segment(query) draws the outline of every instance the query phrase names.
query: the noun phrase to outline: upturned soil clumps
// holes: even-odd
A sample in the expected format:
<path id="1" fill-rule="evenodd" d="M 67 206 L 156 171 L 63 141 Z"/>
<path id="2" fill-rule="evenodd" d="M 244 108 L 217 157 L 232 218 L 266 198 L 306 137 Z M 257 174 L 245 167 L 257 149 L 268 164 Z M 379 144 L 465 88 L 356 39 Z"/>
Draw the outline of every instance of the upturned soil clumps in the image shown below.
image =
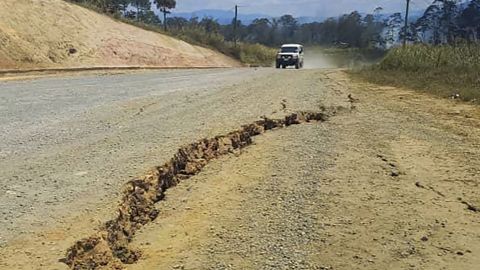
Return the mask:
<path id="1" fill-rule="evenodd" d="M 272 119 L 266 118 L 244 126 L 237 130 L 221 136 L 197 141 L 179 149 L 172 159 L 164 165 L 151 169 L 145 176 L 131 180 L 126 184 L 116 218 L 105 223 L 96 235 L 78 241 L 67 251 L 66 258 L 61 260 L 72 269 L 122 269 L 124 264 L 133 264 L 141 257 L 138 251 L 130 249 L 129 245 L 135 233 L 144 225 L 156 219 L 158 214 L 155 204 L 164 198 L 166 190 L 177 185 L 181 181 L 199 173 L 210 161 L 220 156 L 235 152 L 251 144 L 252 138 L 267 131 L 313 121 L 323 121 L 336 112 L 324 110 L 320 112 L 299 112 L 291 114 L 282 119 Z"/>

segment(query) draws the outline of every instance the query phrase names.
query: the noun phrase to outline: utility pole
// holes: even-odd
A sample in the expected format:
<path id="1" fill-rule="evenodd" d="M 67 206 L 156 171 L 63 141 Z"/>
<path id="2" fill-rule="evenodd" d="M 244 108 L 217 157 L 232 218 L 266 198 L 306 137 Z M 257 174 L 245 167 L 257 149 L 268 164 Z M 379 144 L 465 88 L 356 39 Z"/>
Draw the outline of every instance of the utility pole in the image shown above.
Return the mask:
<path id="1" fill-rule="evenodd" d="M 403 46 L 405 47 L 407 43 L 408 25 L 409 13 L 410 1 L 412 0 L 406 0 L 406 9 L 405 20 L 404 33 Z"/>
<path id="2" fill-rule="evenodd" d="M 237 44 L 237 31 L 238 15 L 238 5 L 235 5 L 235 15 L 234 20 L 233 33 L 234 45 L 236 48 Z"/>

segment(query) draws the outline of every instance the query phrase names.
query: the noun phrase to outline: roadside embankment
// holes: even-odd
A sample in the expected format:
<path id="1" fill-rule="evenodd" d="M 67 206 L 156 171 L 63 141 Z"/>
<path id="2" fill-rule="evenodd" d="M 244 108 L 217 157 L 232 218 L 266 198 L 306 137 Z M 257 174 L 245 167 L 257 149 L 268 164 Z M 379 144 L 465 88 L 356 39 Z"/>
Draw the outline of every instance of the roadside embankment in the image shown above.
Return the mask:
<path id="1" fill-rule="evenodd" d="M 7 69 L 85 68 L 110 66 L 123 67 L 137 66 L 144 67 L 225 67 L 240 66 L 239 62 L 219 52 L 191 44 L 172 37 L 155 32 L 145 30 L 113 19 L 93 11 L 64 1 L 46 0 L 39 1 L 29 0 L 22 1 L 6 0 L 0 2 L 0 70 Z"/>

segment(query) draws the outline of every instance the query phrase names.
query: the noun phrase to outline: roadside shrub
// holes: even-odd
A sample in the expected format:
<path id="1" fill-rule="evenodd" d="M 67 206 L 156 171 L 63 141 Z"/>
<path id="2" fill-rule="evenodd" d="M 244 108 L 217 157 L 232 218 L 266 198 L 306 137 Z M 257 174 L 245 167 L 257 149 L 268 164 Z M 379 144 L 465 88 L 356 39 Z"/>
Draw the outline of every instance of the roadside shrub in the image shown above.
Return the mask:
<path id="1" fill-rule="evenodd" d="M 181 29 L 171 29 L 166 32 L 161 25 L 155 24 L 151 24 L 124 17 L 117 13 L 113 14 L 107 12 L 106 8 L 101 8 L 95 0 L 89 1 L 84 1 L 66 0 L 70 2 L 81 6 L 110 17 L 121 22 L 133 25 L 142 29 L 167 35 L 180 39 L 191 44 L 208 48 L 218 51 L 226 55 L 234 58 L 245 64 L 256 66 L 272 66 L 275 56 L 276 50 L 259 44 L 254 44 L 240 43 L 235 47 L 233 43 L 225 40 L 223 36 L 218 33 L 212 32 L 208 32 L 203 28 L 199 26 L 186 27 Z"/>
<path id="2" fill-rule="evenodd" d="M 439 46 L 423 45 L 418 45 L 396 48 L 390 51 L 378 66 L 380 69 L 387 70 L 397 69 L 411 71 L 451 68 L 466 70 L 479 69 L 480 67 L 480 45 L 472 43 L 461 43 L 457 45 L 443 45 Z"/>
<path id="3" fill-rule="evenodd" d="M 470 43 L 460 43 L 453 45 L 443 45 L 439 46 L 425 45 L 416 45 L 393 49 L 377 64 L 354 73 L 369 81 L 380 84 L 387 85 L 403 86 L 445 97 L 458 97 L 463 100 L 480 103 L 480 44 Z"/>
<path id="4" fill-rule="evenodd" d="M 207 47 L 218 51 L 241 61 L 242 63 L 255 66 L 272 66 L 275 59 L 276 50 L 259 44 L 239 43 L 235 46 L 233 42 L 225 41 L 223 36 L 217 33 L 209 33 L 200 27 L 188 27 L 181 30 L 172 30 L 170 34 L 189 43 Z"/>
<path id="5" fill-rule="evenodd" d="M 276 50 L 271 48 L 266 47 L 262 45 L 256 44 L 252 44 L 244 43 L 239 45 L 237 54 L 239 54 L 238 58 L 243 62 L 251 65 L 268 66 L 272 66 L 276 55 Z"/>

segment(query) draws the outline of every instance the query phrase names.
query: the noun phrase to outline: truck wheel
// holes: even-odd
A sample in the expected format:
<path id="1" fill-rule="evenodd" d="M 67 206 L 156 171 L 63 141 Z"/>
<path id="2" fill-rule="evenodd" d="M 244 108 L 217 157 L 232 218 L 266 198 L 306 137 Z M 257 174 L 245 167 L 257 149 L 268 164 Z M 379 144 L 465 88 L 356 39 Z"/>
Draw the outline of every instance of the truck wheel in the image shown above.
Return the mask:
<path id="1" fill-rule="evenodd" d="M 282 69 L 286 69 L 286 65 L 282 65 Z"/>
<path id="2" fill-rule="evenodd" d="M 295 67 L 297 69 L 301 68 L 300 67 L 300 63 L 298 62 L 296 62 Z"/>
<path id="3" fill-rule="evenodd" d="M 280 68 L 280 64 L 278 62 L 276 65 L 277 70 L 278 69 Z"/>

